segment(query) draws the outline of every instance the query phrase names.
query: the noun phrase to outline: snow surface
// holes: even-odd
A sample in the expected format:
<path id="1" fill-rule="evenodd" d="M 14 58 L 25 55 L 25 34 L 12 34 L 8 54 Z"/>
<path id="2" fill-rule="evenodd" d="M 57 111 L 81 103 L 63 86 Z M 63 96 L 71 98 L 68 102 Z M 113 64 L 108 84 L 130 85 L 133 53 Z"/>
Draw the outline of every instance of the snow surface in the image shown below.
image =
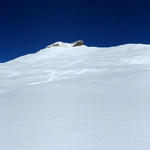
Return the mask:
<path id="1" fill-rule="evenodd" d="M 102 48 L 82 46 L 74 47 L 62 43 L 62 46 L 46 48 L 34 54 L 26 55 L 9 62 L 0 64 L 0 150 L 149 150 L 150 146 L 150 45 L 136 44 L 130 44 L 107 48 Z"/>

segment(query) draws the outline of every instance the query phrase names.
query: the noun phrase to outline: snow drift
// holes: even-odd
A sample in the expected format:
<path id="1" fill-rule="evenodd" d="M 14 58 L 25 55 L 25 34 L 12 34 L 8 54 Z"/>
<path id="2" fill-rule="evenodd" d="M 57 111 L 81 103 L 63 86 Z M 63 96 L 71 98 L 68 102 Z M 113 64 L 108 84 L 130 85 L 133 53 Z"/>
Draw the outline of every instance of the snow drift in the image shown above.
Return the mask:
<path id="1" fill-rule="evenodd" d="M 9 62 L 0 64 L 0 149 L 5 150 L 92 150 L 144 150 L 148 150 L 150 146 L 150 69 L 150 45 L 136 44 L 128 44 L 115 47 L 105 48 L 91 47 L 83 46 L 73 47 L 72 44 L 59 42 L 60 46 L 49 46 L 36 53 L 23 56 Z"/>

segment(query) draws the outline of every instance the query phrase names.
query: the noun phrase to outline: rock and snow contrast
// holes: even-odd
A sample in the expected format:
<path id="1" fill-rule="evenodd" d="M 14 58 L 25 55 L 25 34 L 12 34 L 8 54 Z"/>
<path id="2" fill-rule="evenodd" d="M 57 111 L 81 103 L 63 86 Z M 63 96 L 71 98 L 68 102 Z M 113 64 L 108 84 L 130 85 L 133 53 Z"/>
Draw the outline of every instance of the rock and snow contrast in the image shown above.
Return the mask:
<path id="1" fill-rule="evenodd" d="M 81 44 L 73 43 L 67 43 L 57 42 L 34 54 L 26 55 L 5 63 L 0 63 L 0 150 L 149 150 L 150 146 L 150 45 L 136 44 L 130 44 L 107 48 L 87 47 L 80 40 Z"/>

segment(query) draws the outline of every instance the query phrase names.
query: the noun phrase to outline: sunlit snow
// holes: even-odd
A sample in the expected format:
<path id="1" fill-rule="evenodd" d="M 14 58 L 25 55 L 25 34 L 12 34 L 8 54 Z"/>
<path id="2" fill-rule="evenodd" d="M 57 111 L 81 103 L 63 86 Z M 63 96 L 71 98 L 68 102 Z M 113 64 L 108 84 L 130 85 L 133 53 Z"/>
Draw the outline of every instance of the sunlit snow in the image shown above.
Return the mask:
<path id="1" fill-rule="evenodd" d="M 0 64 L 0 150 L 149 150 L 150 146 L 150 45 L 136 44 L 128 44 L 115 47 L 103 48 L 82 46 L 74 47 L 68 43 L 58 42 L 62 45 L 58 47 L 47 47 L 34 54 L 25 55 L 9 62 Z"/>

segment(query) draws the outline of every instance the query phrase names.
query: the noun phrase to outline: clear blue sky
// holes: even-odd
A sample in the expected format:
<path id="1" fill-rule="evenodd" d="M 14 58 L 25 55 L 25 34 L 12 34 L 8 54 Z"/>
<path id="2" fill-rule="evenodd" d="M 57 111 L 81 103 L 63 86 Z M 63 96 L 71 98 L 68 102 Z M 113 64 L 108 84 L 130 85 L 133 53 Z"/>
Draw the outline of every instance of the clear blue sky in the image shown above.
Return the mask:
<path id="1" fill-rule="evenodd" d="M 59 41 L 72 42 L 76 40 L 84 40 L 88 46 L 111 46 L 123 44 L 128 43 L 141 43 L 150 44 L 150 0 L 140 0 L 142 1 L 134 0 L 1 0 L 0 3 L 0 62 L 4 62 L 22 55 L 29 53 L 35 52 L 40 49 L 53 42 Z"/>

